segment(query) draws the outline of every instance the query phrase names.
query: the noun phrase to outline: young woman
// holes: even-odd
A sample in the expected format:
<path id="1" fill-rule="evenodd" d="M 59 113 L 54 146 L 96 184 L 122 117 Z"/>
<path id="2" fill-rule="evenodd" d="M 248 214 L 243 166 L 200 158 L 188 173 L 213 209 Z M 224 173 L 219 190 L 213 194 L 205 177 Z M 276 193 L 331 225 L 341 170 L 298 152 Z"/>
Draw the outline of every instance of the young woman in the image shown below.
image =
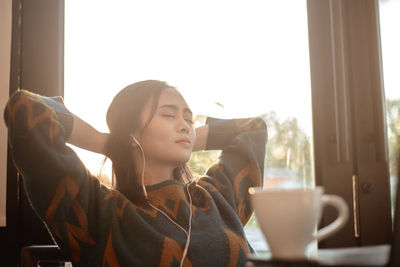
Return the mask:
<path id="1" fill-rule="evenodd" d="M 194 129 L 192 122 L 192 113 L 184 99 L 175 88 L 162 81 L 148 80 L 129 85 L 116 95 L 107 111 L 107 121 L 110 133 L 100 133 L 65 109 L 61 98 L 48 98 L 21 89 L 12 95 L 7 105 L 4 116 L 9 130 L 9 138 L 15 163 L 23 177 L 25 189 L 34 209 L 47 226 L 61 250 L 78 266 L 244 266 L 246 254 L 252 251 L 246 239 L 243 228 L 252 214 L 248 192 L 249 187 L 262 185 L 266 137 L 266 126 L 261 118 L 226 120 L 208 118 L 205 126 Z M 103 185 L 90 174 L 74 152 L 65 143 L 70 143 L 95 152 L 104 154 L 112 160 L 115 188 L 111 189 Z M 211 166 L 204 176 L 194 180 L 186 164 L 193 150 L 222 149 L 218 162 Z"/>

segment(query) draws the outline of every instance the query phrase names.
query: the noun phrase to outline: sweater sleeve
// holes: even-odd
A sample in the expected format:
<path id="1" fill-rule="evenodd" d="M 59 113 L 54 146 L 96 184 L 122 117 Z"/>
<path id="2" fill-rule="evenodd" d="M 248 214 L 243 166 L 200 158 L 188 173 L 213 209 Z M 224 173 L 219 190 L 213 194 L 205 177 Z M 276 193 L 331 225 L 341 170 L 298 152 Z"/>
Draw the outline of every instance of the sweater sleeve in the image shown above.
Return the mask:
<path id="1" fill-rule="evenodd" d="M 90 174 L 73 150 L 65 144 L 65 139 L 71 132 L 73 121 L 73 117 L 63 104 L 61 98 L 52 98 L 40 96 L 24 90 L 19 90 L 10 97 L 4 113 L 4 118 L 8 129 L 10 146 L 15 164 L 23 179 L 24 188 L 34 210 L 47 226 L 55 240 L 65 254 L 75 263 L 80 263 L 82 251 L 92 250 L 97 245 L 97 249 L 101 249 L 100 243 L 105 239 L 111 218 L 115 213 L 113 205 L 103 199 L 111 192 L 108 188 L 100 184 L 98 180 Z"/>
<path id="2" fill-rule="evenodd" d="M 233 209 L 235 209 L 243 225 L 247 223 L 250 218 L 253 211 L 250 204 L 248 188 L 262 186 L 263 182 L 264 163 L 267 138 L 267 132 L 266 125 L 263 119 L 259 118 L 252 118 L 225 120 L 212 118 L 208 118 L 209 132 L 206 149 L 211 150 L 217 149 L 222 151 L 217 162 L 210 167 L 207 171 L 205 179 L 212 183 L 223 196 Z"/>

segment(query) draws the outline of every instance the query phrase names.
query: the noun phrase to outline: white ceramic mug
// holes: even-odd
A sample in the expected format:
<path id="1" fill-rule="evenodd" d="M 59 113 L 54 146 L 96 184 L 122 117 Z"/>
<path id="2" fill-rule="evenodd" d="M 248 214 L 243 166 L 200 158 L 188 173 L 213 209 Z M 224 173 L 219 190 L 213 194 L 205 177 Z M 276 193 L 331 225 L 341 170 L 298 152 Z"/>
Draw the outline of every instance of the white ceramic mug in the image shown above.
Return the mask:
<path id="1" fill-rule="evenodd" d="M 263 190 L 259 188 L 254 188 L 250 190 L 251 196 L 251 202 L 255 211 L 256 217 L 260 227 L 266 238 L 273 258 L 284 259 L 299 259 L 307 257 L 306 253 L 307 247 L 312 241 L 324 239 L 334 234 L 344 226 L 348 218 L 348 208 L 346 203 L 341 197 L 333 195 L 323 195 L 324 191 L 323 187 L 317 186 L 316 188 L 298 189 L 271 189 Z M 338 211 L 338 216 L 335 221 L 316 232 L 317 227 L 321 217 L 323 208 L 326 204 L 335 207 Z"/>

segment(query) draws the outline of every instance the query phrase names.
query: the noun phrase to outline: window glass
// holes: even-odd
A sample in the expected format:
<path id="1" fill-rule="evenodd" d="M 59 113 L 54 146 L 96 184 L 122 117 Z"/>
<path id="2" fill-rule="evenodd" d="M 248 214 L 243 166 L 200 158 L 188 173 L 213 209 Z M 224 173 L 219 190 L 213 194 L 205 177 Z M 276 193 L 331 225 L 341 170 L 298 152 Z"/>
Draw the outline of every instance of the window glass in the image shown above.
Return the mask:
<path id="1" fill-rule="evenodd" d="M 397 172 L 398 174 L 397 163 L 399 159 L 400 117 L 400 77 L 398 73 L 400 68 L 400 36 L 398 33 L 400 26 L 400 0 L 379 0 L 380 23 L 382 58 L 384 84 L 386 103 L 386 110 L 387 128 L 388 142 L 389 160 L 392 202 L 394 204 L 395 189 L 398 181 Z"/>
<path id="2" fill-rule="evenodd" d="M 226 118 L 261 116 L 267 121 L 269 137 L 266 160 L 264 185 L 268 187 L 293 184 L 311 187 L 314 183 L 312 168 L 312 142 L 311 97 L 309 65 L 306 1 L 291 0 L 281 1 L 256 0 L 252 1 L 110 1 L 65 1 L 65 101 L 69 109 L 101 131 L 107 132 L 105 117 L 106 110 L 114 95 L 128 84 L 147 79 L 164 80 L 179 89 L 195 114 Z M 190 164 L 195 173 L 201 175 L 218 156 L 219 151 L 194 152 Z M 253 217 L 245 228 L 251 245 L 260 253 L 269 250 Z M 93 174 L 98 174 L 103 157 L 75 148 L 81 158 Z M 101 176 L 109 176 L 109 165 L 106 164 Z"/>

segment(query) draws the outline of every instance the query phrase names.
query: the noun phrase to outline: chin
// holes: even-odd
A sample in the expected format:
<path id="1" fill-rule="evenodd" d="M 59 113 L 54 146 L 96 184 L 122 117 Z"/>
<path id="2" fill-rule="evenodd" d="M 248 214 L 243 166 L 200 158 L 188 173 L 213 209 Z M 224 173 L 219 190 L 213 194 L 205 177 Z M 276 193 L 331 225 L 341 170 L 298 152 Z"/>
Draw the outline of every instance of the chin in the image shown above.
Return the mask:
<path id="1" fill-rule="evenodd" d="M 175 160 L 174 165 L 176 165 L 176 167 L 177 167 L 184 164 L 188 163 L 190 159 L 190 155 L 189 157 L 187 157 L 176 159 L 176 162 Z"/>
<path id="2" fill-rule="evenodd" d="M 172 151 L 172 150 L 167 153 L 162 154 L 159 159 L 163 159 L 165 162 L 169 162 L 171 165 L 176 166 L 176 167 L 180 165 L 185 164 L 190 161 L 191 155 L 192 153 L 188 151 Z"/>
<path id="3" fill-rule="evenodd" d="M 179 165 L 185 164 L 189 162 L 190 158 L 191 157 L 187 158 L 179 162 Z"/>

